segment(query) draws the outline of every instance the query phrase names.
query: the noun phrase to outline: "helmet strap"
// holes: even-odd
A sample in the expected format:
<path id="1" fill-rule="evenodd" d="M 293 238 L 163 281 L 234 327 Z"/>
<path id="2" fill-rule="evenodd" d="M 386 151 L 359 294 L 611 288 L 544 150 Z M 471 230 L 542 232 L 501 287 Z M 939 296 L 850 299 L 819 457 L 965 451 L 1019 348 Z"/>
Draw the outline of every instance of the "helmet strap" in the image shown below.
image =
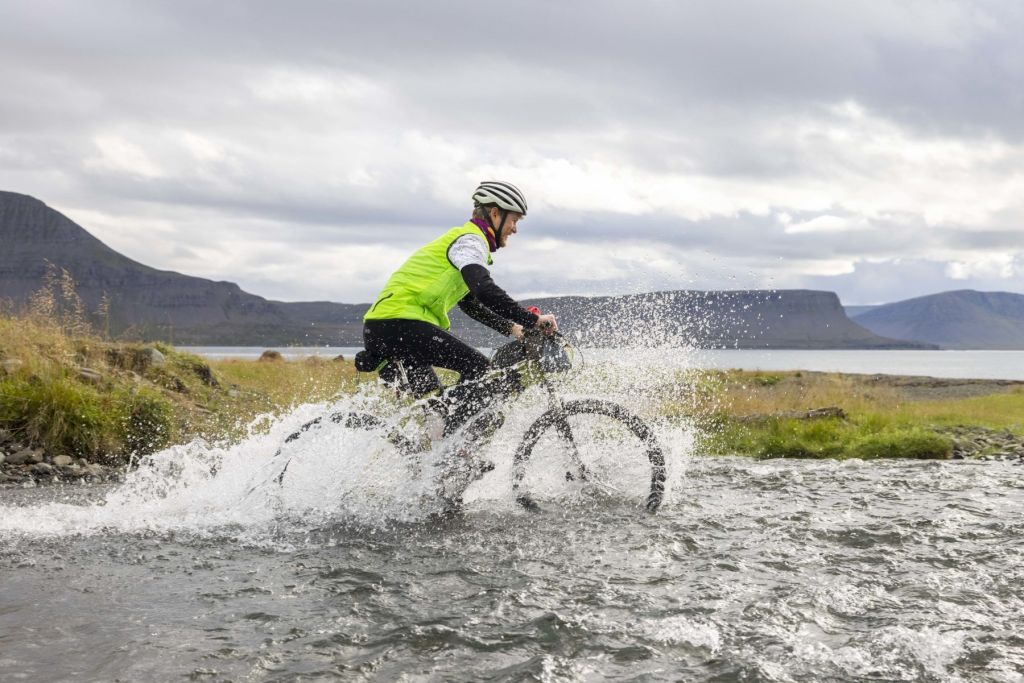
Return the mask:
<path id="1" fill-rule="evenodd" d="M 499 225 L 495 230 L 495 235 L 497 247 L 495 248 L 501 248 L 501 234 L 507 218 L 508 210 L 501 208 L 501 221 Z"/>

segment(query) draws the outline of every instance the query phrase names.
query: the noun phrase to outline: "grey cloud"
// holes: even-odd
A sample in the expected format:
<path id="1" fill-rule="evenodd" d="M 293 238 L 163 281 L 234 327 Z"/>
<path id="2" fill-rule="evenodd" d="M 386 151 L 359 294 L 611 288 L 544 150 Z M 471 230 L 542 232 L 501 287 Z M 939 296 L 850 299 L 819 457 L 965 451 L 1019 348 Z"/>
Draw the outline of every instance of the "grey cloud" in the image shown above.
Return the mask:
<path id="1" fill-rule="evenodd" d="M 993 251 L 997 250 L 1014 251 L 1020 250 L 1024 244 L 1020 228 L 997 230 L 957 230 L 946 227 L 935 229 L 936 242 L 947 245 L 954 249 L 972 249 Z"/>
<path id="2" fill-rule="evenodd" d="M 289 239 L 296 242 L 321 242 L 339 240 L 355 243 L 405 242 L 412 236 L 427 238 L 441 226 L 456 225 L 469 218 L 469 206 L 460 214 L 429 196 L 404 190 L 396 182 L 394 192 L 385 197 L 360 192 L 355 189 L 340 191 L 331 197 L 321 193 L 303 194 L 300 187 L 265 187 L 263 192 L 249 188 L 230 195 L 205 187 L 199 182 L 182 182 L 176 179 L 124 179 L 119 177 L 93 174 L 88 178 L 87 185 L 97 194 L 120 197 L 128 201 L 146 203 L 155 207 L 170 206 L 216 211 L 243 221 L 275 222 L 293 226 Z M 244 188 L 245 180 L 240 178 L 239 185 Z"/>
<path id="3" fill-rule="evenodd" d="M 973 277 L 951 281 L 942 263 L 912 258 L 905 258 L 896 263 L 859 263 L 853 273 L 830 277 L 808 277 L 807 284 L 810 288 L 826 289 L 837 292 L 845 305 L 885 303 L 927 295 L 942 291 L 961 289 L 974 289 L 982 291 L 1021 291 L 1024 278 L 1018 277 L 1009 281 L 997 278 Z"/>
<path id="4" fill-rule="evenodd" d="M 116 73 L 127 82 L 176 86 L 187 97 L 192 79 L 229 78 L 234 68 L 255 64 L 348 70 L 396 85 L 425 125 L 450 129 L 529 128 L 551 121 L 615 122 L 627 115 L 638 124 L 668 127 L 678 113 L 719 101 L 756 109 L 801 102 L 807 105 L 852 98 L 914 124 L 965 130 L 993 129 L 1017 137 L 1022 131 L 1022 101 L 1010 85 L 1024 77 L 1024 47 L 1017 38 L 1024 27 L 1024 11 L 1014 2 L 962 3 L 763 3 L 753 1 L 699 4 L 586 2 L 551 3 L 536 1 L 517 3 L 515 10 L 469 2 L 423 3 L 385 2 L 211 3 L 193 2 L 87 5 L 72 3 L 21 8 L 8 26 L 6 57 L 28 54 L 45 65 L 57 61 L 52 51 L 56 45 L 65 58 L 59 65 L 95 82 L 89 75 Z M 510 104 L 496 93 L 515 95 Z"/>
<path id="5" fill-rule="evenodd" d="M 191 259 L 193 260 L 198 259 L 198 255 L 193 249 L 181 244 L 176 244 L 170 253 L 169 256 L 173 258 Z"/>
<path id="6" fill-rule="evenodd" d="M 850 99 L 920 135 L 949 135 L 1017 142 L 1024 138 L 1024 42 L 1024 5 L 1011 1 L 826 3 L 813 1 L 692 3 L 530 0 L 514 4 L 373 2 L 72 2 L 6 3 L 0 12 L 0 181 L 44 199 L 149 215 L 209 212 L 242 224 L 257 220 L 289 226 L 289 240 L 299 244 L 412 244 L 465 219 L 469 206 L 448 204 L 430 193 L 429 171 L 411 169 L 400 158 L 381 161 L 376 191 L 276 169 L 287 147 L 264 149 L 289 135 L 325 138 L 351 118 L 382 137 L 412 129 L 451 140 L 472 152 L 465 164 L 503 163 L 520 140 L 548 159 L 591 157 L 652 172 L 796 183 L 834 171 L 844 161 L 807 153 L 783 127 L 802 117 L 825 117 L 834 104 Z M 889 266 L 864 263 L 935 249 L 1017 249 L 1012 234 L 989 225 L 929 227 L 919 218 L 878 219 L 859 231 L 788 234 L 776 216 L 747 213 L 696 221 L 661 214 L 631 215 L 592 212 L 536 212 L 525 222 L 519 239 L 550 236 L 572 244 L 647 242 L 694 258 L 705 251 L 742 270 L 772 261 L 848 259 L 858 264 L 853 275 L 803 278 L 824 288 L 844 288 L 864 300 L 904 286 Z M 141 178 L 87 166 L 97 133 L 123 131 L 141 145 L 155 129 L 189 130 L 246 141 L 237 164 L 210 165 L 218 183 L 186 163 L 166 178 Z M 249 85 L 277 69 L 338 80 L 349 75 L 365 79 L 387 101 L 365 125 L 357 99 L 326 114 L 295 101 L 261 101 Z M 910 269 L 920 286 L 950 284 L 941 264 L 921 260 Z M 557 273 L 545 282 L 530 276 L 512 284 L 525 290 L 576 291 L 582 283 L 560 282 Z M 997 217 L 998 227 L 1014 228 L 1022 217 L 1011 211 Z M 602 284 L 612 288 L 638 284 L 626 278 Z M 779 206 L 801 222 L 816 217 Z M 869 177 L 876 168 L 840 169 Z M 709 285 L 730 277 L 709 274 Z"/>
<path id="7" fill-rule="evenodd" d="M 711 250 L 723 254 L 777 258 L 885 257 L 901 253 L 911 248 L 924 248 L 948 243 L 952 235 L 964 240 L 964 234 L 949 230 L 928 230 L 920 223 L 893 225 L 881 221 L 867 228 L 840 232 L 787 234 L 776 216 L 742 213 L 734 217 L 721 217 L 697 221 L 662 215 L 638 217 L 603 213 L 576 215 L 577 221 L 569 222 L 555 218 L 540 217 L 524 222 L 523 234 L 571 240 L 606 241 L 622 240 L 658 242 L 693 250 Z M 814 218 L 820 214 L 796 213 L 792 219 L 797 222 Z M 833 215 L 844 215 L 842 211 L 828 211 Z"/>

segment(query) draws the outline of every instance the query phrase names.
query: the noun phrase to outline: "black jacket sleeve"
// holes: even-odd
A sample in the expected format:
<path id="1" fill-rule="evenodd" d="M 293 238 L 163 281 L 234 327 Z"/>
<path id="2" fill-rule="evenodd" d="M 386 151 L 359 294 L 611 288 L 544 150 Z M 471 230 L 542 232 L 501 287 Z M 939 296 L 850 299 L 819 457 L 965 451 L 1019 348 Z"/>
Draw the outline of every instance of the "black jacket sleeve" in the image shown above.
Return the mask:
<path id="1" fill-rule="evenodd" d="M 500 333 L 507 336 L 511 334 L 512 327 L 512 323 L 508 320 L 496 314 L 486 307 L 471 293 L 458 302 L 460 309 L 467 315 L 473 319 Z"/>
<path id="2" fill-rule="evenodd" d="M 461 269 L 462 275 L 472 295 L 482 304 L 499 316 L 525 327 L 532 327 L 536 324 L 538 317 L 520 306 L 503 290 L 493 281 L 488 270 L 484 266 L 477 264 L 469 264 Z"/>

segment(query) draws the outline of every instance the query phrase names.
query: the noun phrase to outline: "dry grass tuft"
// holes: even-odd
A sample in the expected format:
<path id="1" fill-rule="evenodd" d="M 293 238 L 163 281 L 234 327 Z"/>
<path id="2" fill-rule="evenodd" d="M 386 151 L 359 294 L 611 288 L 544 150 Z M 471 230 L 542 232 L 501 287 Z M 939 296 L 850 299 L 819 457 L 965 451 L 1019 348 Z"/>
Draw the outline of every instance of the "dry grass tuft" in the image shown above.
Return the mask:
<path id="1" fill-rule="evenodd" d="M 8 305 L 0 318 L 0 426 L 13 432 L 18 439 L 56 455 L 66 453 L 95 460 L 120 461 L 198 436 L 214 439 L 231 439 L 245 435 L 246 425 L 261 414 L 280 413 L 300 403 L 322 401 L 354 387 L 358 379 L 351 363 L 310 360 L 302 363 L 225 361 L 213 364 L 164 344 L 152 345 L 165 356 L 163 362 L 152 362 L 152 350 L 141 344 L 110 342 L 93 332 L 69 274 L 51 267 L 43 288 L 33 296 L 30 311 L 15 316 Z"/>

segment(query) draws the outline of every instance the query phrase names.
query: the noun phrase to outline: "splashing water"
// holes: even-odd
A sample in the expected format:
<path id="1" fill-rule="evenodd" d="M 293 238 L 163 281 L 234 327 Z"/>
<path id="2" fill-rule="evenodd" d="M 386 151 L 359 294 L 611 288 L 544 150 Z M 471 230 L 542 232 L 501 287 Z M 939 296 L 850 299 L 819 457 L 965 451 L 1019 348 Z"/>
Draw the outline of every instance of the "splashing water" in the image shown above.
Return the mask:
<path id="1" fill-rule="evenodd" d="M 326 403 L 304 405 L 282 417 L 257 419 L 264 428 L 233 445 L 212 445 L 201 439 L 147 456 L 98 504 L 87 506 L 56 502 L 32 507 L 0 507 L 0 534 L 60 535 L 142 531 L 214 531 L 229 526 L 243 530 L 252 541 L 268 531 L 279 532 L 282 524 L 300 528 L 334 520 L 373 526 L 422 520 L 440 509 L 436 494 L 443 444 L 423 454 L 403 455 L 380 432 L 353 428 L 326 419 L 289 444 L 285 438 L 311 420 L 336 413 L 365 412 L 389 417 L 392 425 L 406 430 L 415 429 L 406 418 L 418 412 L 419 405 L 397 406 L 377 384 L 367 384 L 358 393 Z M 498 466 L 466 492 L 466 502 L 482 509 L 513 510 L 511 463 L 521 435 L 546 407 L 541 391 L 534 386 L 505 410 L 506 422 L 480 455 Z M 650 468 L 636 444 L 623 434 L 596 433 L 604 426 L 598 421 L 583 439 L 594 462 L 608 478 L 623 477 L 634 501 L 643 501 Z M 644 394 L 630 375 L 629 360 L 593 362 L 588 370 L 569 377 L 560 389 L 566 398 L 587 394 L 600 385 L 604 396 L 627 397 L 642 409 Z M 554 495 L 564 491 L 564 468 L 557 439 L 542 442 L 533 457 L 534 471 L 547 480 L 538 487 Z M 670 485 L 682 475 L 684 458 L 692 444 L 692 436 L 685 427 L 661 425 L 668 447 Z M 276 479 L 287 463 L 287 474 L 278 485 Z M 622 448 L 637 452 L 623 457 Z M 617 490 L 609 480 L 606 490 Z"/>
<path id="2" fill-rule="evenodd" d="M 693 430 L 684 425 L 655 422 L 669 470 L 666 501 L 657 515 L 646 515 L 615 490 L 577 491 L 563 477 L 560 449 L 553 439 L 538 446 L 535 476 L 549 502 L 542 514 L 529 515 L 512 504 L 509 465 L 519 437 L 545 407 L 539 387 L 519 398 L 484 455 L 498 467 L 468 489 L 466 519 L 439 525 L 422 523 L 436 507 L 430 474 L 437 452 L 413 464 L 376 433 L 349 429 L 328 420 L 274 456 L 288 434 L 313 418 L 335 411 L 368 410 L 397 421 L 394 404 L 371 390 L 324 404 L 303 406 L 233 445 L 186 444 L 153 455 L 119 486 L 0 490 L 0 669 L 7 678 L 30 680 L 395 680 L 399 679 L 560 681 L 631 678 L 643 680 L 1022 680 L 1024 644 L 1019 635 L 1019 615 L 1024 612 L 1024 469 L 1005 462 L 799 462 L 693 457 Z M 600 395 L 644 415 L 668 392 L 686 390 L 673 384 L 683 362 L 640 363 L 638 357 L 591 354 L 585 371 L 562 382 L 564 398 Z M 591 452 L 610 485 L 626 489 L 634 480 L 628 445 L 615 432 L 583 425 Z M 273 481 L 288 456 L 291 464 L 281 487 Z"/>

